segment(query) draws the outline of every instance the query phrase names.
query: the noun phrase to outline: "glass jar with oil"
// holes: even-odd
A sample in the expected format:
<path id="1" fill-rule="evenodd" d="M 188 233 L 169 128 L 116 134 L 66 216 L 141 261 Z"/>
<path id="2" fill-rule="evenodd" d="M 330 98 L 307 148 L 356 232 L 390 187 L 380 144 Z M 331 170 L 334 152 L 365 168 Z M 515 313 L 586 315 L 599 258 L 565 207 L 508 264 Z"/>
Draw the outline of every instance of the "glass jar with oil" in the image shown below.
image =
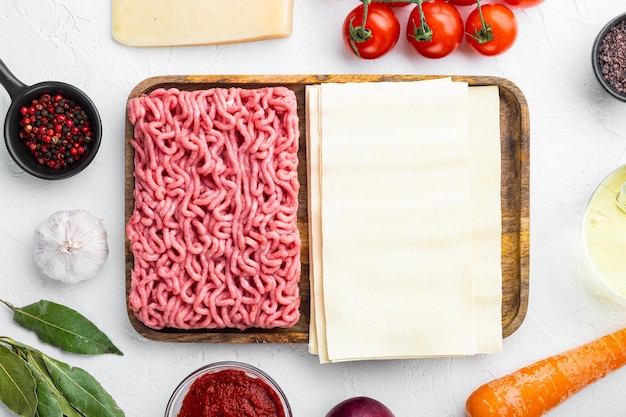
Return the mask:
<path id="1" fill-rule="evenodd" d="M 611 172 L 600 184 L 590 199 L 585 212 L 583 220 L 582 231 L 588 278 L 594 292 L 621 303 L 626 304 L 626 164 Z"/>

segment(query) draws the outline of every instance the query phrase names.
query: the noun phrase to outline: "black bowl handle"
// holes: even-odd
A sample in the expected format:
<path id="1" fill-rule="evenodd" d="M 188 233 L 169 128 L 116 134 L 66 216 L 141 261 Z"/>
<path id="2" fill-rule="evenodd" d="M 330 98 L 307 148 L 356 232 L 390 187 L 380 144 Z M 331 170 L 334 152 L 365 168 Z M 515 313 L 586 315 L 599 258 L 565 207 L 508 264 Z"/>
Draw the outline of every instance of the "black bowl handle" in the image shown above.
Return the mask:
<path id="1" fill-rule="evenodd" d="M 9 94 L 12 99 L 15 99 L 27 86 L 14 76 L 12 72 L 8 68 L 0 58 L 0 84 L 2 84 Z"/>

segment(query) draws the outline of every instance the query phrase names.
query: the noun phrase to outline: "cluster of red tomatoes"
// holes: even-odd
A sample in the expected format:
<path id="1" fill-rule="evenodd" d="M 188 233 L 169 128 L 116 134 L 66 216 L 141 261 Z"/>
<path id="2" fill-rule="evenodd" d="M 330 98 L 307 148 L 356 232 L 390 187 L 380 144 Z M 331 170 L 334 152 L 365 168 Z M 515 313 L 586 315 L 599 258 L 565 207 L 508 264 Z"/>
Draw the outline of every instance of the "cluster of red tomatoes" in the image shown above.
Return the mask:
<path id="1" fill-rule="evenodd" d="M 344 20 L 343 35 L 346 44 L 355 55 L 365 59 L 375 59 L 389 52 L 399 40 L 401 27 L 394 9 L 412 5 L 405 31 L 407 39 L 419 54 L 429 58 L 441 58 L 447 56 L 458 48 L 464 37 L 473 50 L 483 55 L 491 56 L 498 55 L 508 50 L 514 43 L 517 37 L 518 29 L 517 19 L 511 7 L 527 8 L 536 6 L 545 0 L 504 0 L 498 3 L 492 2 L 484 4 L 479 0 L 420 0 L 402 1 L 380 0 L 360 0 L 362 4 L 353 9 Z M 474 6 L 464 21 L 458 8 Z"/>

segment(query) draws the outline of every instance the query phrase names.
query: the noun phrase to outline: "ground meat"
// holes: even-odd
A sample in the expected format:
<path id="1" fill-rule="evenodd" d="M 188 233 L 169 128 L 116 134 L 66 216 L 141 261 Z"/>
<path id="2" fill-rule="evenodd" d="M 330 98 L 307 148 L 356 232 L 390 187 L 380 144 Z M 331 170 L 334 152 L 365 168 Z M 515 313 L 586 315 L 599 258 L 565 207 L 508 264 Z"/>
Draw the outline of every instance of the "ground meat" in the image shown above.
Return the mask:
<path id="1" fill-rule="evenodd" d="M 126 229 L 134 257 L 129 303 L 136 316 L 149 327 L 157 329 L 166 327 L 183 329 L 291 327 L 299 319 L 300 239 L 297 228 L 298 184 L 297 172 L 298 122 L 295 93 L 284 87 L 256 89 L 213 89 L 198 91 L 158 90 L 134 99 L 129 104 L 129 118 L 134 127 L 134 137 L 130 140 L 134 150 L 134 209 Z"/>

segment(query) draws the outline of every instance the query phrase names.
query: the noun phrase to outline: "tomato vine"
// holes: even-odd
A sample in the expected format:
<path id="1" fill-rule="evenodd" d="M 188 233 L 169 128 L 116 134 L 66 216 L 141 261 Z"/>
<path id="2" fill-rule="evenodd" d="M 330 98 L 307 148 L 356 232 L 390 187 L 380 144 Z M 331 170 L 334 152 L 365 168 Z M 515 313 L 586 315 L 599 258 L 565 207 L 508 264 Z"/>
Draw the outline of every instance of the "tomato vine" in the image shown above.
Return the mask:
<path id="1" fill-rule="evenodd" d="M 453 52 L 460 44 L 464 35 L 471 49 L 483 55 L 496 55 L 507 51 L 515 42 L 518 30 L 516 16 L 507 5 L 498 3 L 482 5 L 480 0 L 358 0 L 361 4 L 353 9 L 344 20 L 343 37 L 350 50 L 358 57 L 368 59 L 378 58 L 389 52 L 397 43 L 399 36 L 399 22 L 393 9 L 413 5 L 406 29 L 407 41 L 421 54 L 430 58 L 441 58 Z M 545 0 L 504 0 L 512 7 L 528 8 L 539 5 Z M 469 14 L 464 26 L 456 7 L 476 5 L 474 10 Z"/>

